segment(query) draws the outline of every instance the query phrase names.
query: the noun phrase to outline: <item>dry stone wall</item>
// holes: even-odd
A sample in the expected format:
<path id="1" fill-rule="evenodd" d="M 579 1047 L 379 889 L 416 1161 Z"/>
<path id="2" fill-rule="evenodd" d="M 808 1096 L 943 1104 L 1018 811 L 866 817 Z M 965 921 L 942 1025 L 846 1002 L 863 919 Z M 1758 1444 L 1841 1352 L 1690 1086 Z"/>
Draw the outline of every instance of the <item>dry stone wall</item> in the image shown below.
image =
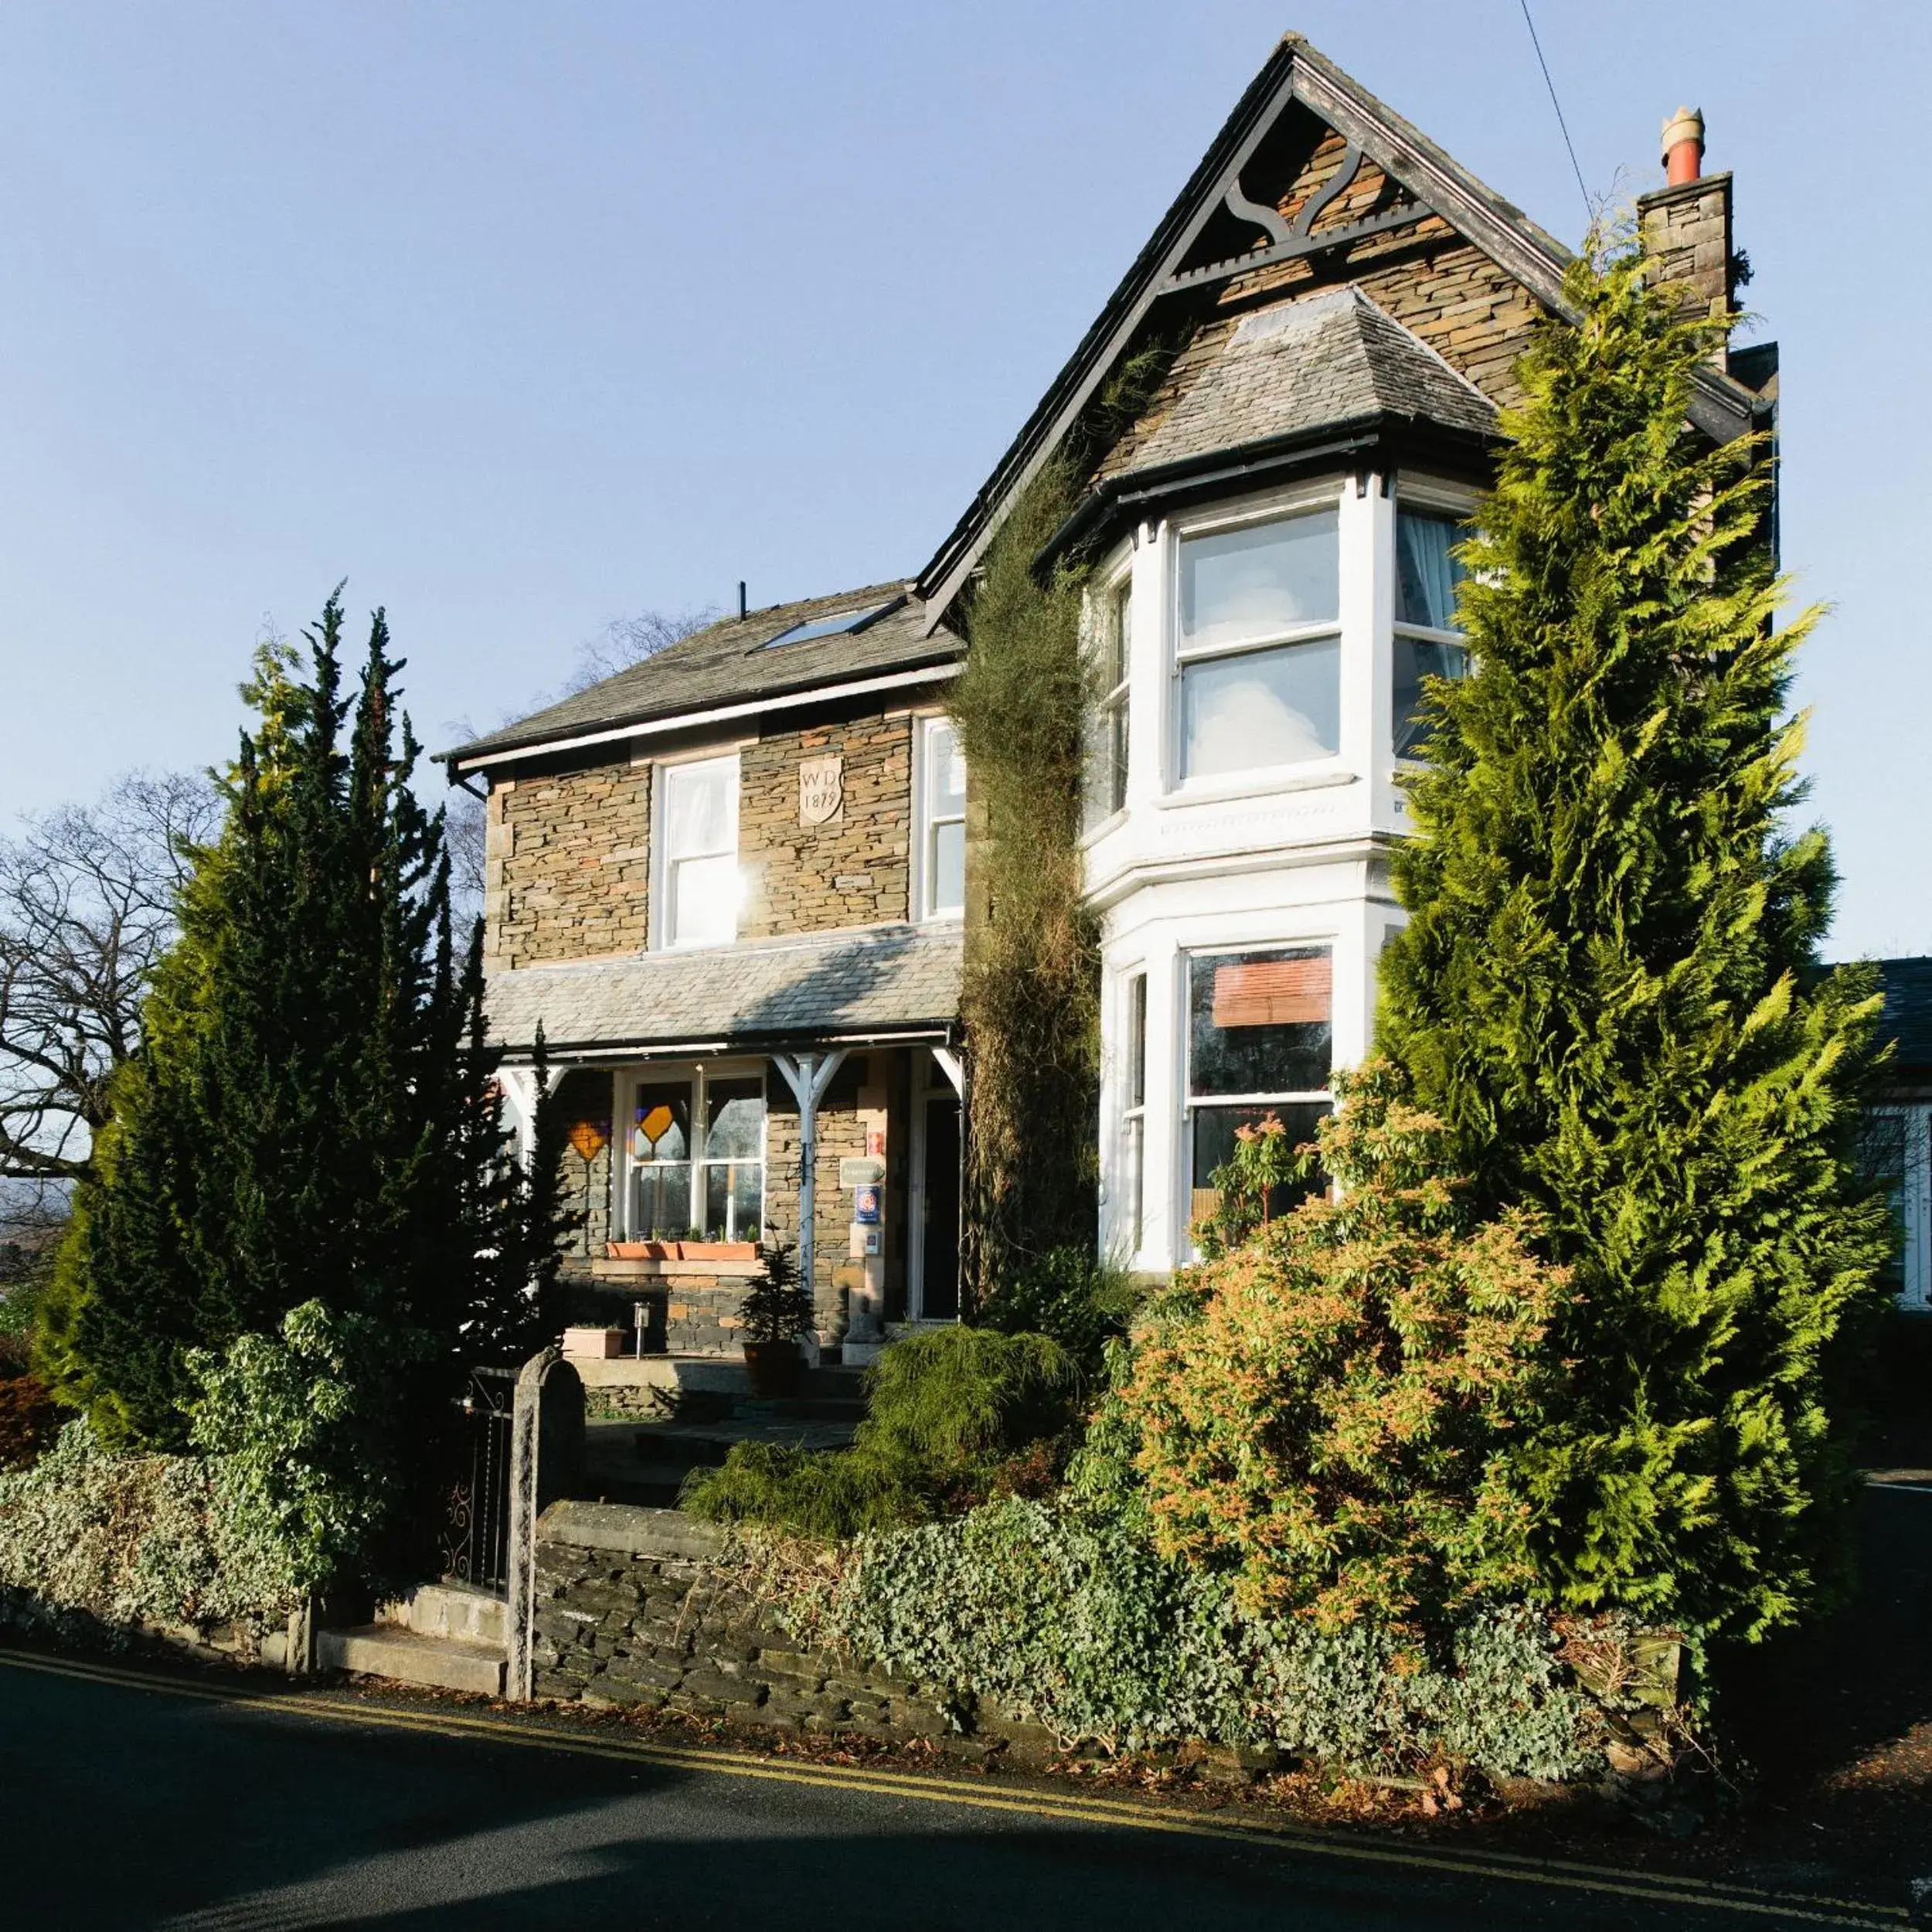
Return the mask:
<path id="1" fill-rule="evenodd" d="M 1054 1740 L 1040 1727 L 1008 1721 L 985 1707 L 954 1703 L 944 1687 L 901 1678 L 850 1656 L 804 1648 L 747 1589 L 721 1532 L 676 1512 L 574 1502 L 553 1504 L 538 1522 L 532 1657 L 536 1697 L 719 1719 L 774 1730 L 932 1742 L 972 1759 L 1003 1753 L 1022 1762 L 1050 1755 Z"/>

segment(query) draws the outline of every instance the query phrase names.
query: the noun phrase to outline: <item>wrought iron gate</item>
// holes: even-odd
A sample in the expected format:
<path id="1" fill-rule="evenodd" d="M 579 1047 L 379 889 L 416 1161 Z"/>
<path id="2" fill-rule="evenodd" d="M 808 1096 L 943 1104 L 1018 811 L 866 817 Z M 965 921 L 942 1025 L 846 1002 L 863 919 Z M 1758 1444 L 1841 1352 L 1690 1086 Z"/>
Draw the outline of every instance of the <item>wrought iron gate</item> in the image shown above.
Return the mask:
<path id="1" fill-rule="evenodd" d="M 514 1400 L 517 1370 L 488 1366 L 471 1370 L 465 1393 L 454 1404 L 458 1412 L 449 1477 L 444 1499 L 440 1556 L 443 1576 L 501 1594 L 507 1590 L 509 1504 Z"/>

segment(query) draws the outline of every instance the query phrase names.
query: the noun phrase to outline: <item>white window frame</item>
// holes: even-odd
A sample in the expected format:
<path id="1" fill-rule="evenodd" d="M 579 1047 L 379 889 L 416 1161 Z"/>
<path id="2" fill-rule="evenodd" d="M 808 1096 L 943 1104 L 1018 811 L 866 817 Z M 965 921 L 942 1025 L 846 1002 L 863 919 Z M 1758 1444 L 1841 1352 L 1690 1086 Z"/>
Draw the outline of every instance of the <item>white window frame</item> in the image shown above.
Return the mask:
<path id="1" fill-rule="evenodd" d="M 740 849 L 741 747 L 735 744 L 655 762 L 653 768 L 651 794 L 650 917 L 651 944 L 653 950 L 694 950 L 734 942 L 743 909 L 743 881 L 741 870 L 732 911 L 732 933 L 730 940 L 678 940 L 674 936 L 672 871 L 674 861 L 668 849 L 669 815 L 668 807 L 668 777 L 672 772 L 707 764 L 730 764 L 730 844 L 715 856 L 728 849 L 736 862 Z"/>
<path id="2" fill-rule="evenodd" d="M 706 1151 L 709 1090 L 713 1083 L 757 1079 L 761 1090 L 761 1122 L 758 1159 L 761 1170 L 760 1226 L 747 1230 L 728 1228 L 723 1239 L 761 1241 L 769 1218 L 771 1173 L 770 1155 L 770 1093 L 766 1063 L 761 1060 L 719 1062 L 639 1063 L 627 1070 L 620 1081 L 622 1100 L 616 1124 L 620 1153 L 617 1212 L 613 1217 L 625 1239 L 686 1239 L 689 1227 L 703 1227 L 705 1168 L 711 1164 Z M 634 1172 L 647 1164 L 634 1162 L 629 1150 L 638 1092 L 643 1087 L 688 1085 L 690 1090 L 689 1199 L 685 1227 L 649 1237 L 636 1232 L 631 1181 Z"/>
<path id="3" fill-rule="evenodd" d="M 1097 698 L 1086 766 L 1083 836 L 1090 836 L 1125 811 L 1132 726 L 1131 701 L 1133 589 L 1132 553 L 1124 566 L 1104 581 L 1089 598 L 1094 658 L 1102 673 L 1111 669 L 1118 674 Z M 1117 722 L 1120 753 L 1117 764 L 1113 756 Z"/>
<path id="4" fill-rule="evenodd" d="M 1168 694 L 1163 758 L 1165 788 L 1169 794 L 1209 793 L 1265 785 L 1289 773 L 1298 777 L 1328 771 L 1342 764 L 1346 736 L 1345 715 L 1338 719 L 1337 748 L 1318 757 L 1203 774 L 1185 774 L 1185 673 L 1191 665 L 1332 639 L 1337 647 L 1338 703 L 1345 713 L 1347 636 L 1344 617 L 1349 603 L 1349 549 L 1344 495 L 1346 479 L 1330 478 L 1303 488 L 1197 512 L 1170 524 L 1163 561 L 1167 580 L 1165 600 Z M 1333 511 L 1336 519 L 1337 608 L 1335 617 L 1206 647 L 1186 648 L 1182 634 L 1183 547 L 1192 540 L 1293 519 L 1325 510 Z"/>
<path id="5" fill-rule="evenodd" d="M 1426 761 L 1413 754 L 1397 752 L 1395 744 L 1394 688 L 1394 640 L 1400 639 L 1455 647 L 1464 652 L 1465 675 L 1470 655 L 1467 634 L 1459 629 L 1437 629 L 1402 623 L 1393 617 L 1400 574 L 1396 550 L 1400 519 L 1405 510 L 1417 515 L 1467 523 L 1475 513 L 1476 502 L 1473 495 L 1446 485 L 1417 485 L 1399 482 L 1395 493 L 1394 512 L 1387 524 L 1390 559 L 1391 632 L 1389 647 L 1389 699 L 1386 713 L 1377 725 L 1389 754 L 1400 768 L 1420 768 Z"/>
<path id="6" fill-rule="evenodd" d="M 932 860 L 934 834 L 939 825 L 958 823 L 964 840 L 965 811 L 935 818 L 930 814 L 927 777 L 934 756 L 931 741 L 941 729 L 954 732 L 957 745 L 957 728 L 948 713 L 920 713 L 914 717 L 912 767 L 913 802 L 909 897 L 912 918 L 917 923 L 961 919 L 964 915 L 964 868 L 962 865 L 962 902 L 958 906 L 938 906 L 933 903 L 937 869 Z M 968 771 L 968 792 L 971 776 Z"/>
<path id="7" fill-rule="evenodd" d="M 1149 975 L 1145 964 L 1136 964 L 1121 975 L 1120 1033 L 1124 1049 L 1121 1062 L 1121 1100 L 1116 1159 L 1118 1175 L 1118 1204 L 1112 1219 L 1116 1240 L 1124 1241 L 1129 1254 L 1138 1258 L 1144 1248 L 1146 1233 L 1147 1103 L 1149 1072 Z"/>
<path id="8" fill-rule="evenodd" d="M 1904 1166 L 1897 1199 L 1904 1233 L 1898 1305 L 1910 1310 L 1932 1311 L 1932 1103 L 1894 1102 L 1874 1106 L 1870 1111 L 1873 1116 L 1901 1121 Z"/>
<path id="9" fill-rule="evenodd" d="M 1335 1027 L 1335 966 L 1340 950 L 1338 934 L 1323 932 L 1282 938 L 1219 941 L 1183 947 L 1176 952 L 1179 983 L 1175 1012 L 1179 1073 L 1174 1166 L 1175 1191 L 1182 1209 L 1176 1228 L 1176 1253 L 1196 1253 L 1189 1231 L 1193 1220 L 1194 1117 L 1198 1107 L 1218 1110 L 1251 1109 L 1302 1105 L 1333 1106 L 1332 1087 L 1196 1097 L 1192 1090 L 1192 998 L 1194 963 L 1198 960 L 1274 952 L 1293 954 L 1325 950 L 1331 964 L 1330 1019 L 1332 1065 Z"/>

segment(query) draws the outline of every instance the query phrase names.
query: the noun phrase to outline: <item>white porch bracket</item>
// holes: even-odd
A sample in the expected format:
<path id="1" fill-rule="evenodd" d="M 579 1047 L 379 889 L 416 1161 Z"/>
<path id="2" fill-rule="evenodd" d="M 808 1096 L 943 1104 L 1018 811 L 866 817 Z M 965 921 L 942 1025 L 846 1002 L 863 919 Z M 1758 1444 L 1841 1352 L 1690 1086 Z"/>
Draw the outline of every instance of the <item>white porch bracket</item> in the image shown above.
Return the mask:
<path id="1" fill-rule="evenodd" d="M 495 1076 L 509 1105 L 519 1165 L 528 1170 L 534 1153 L 537 1097 L 535 1069 L 529 1067 L 500 1066 Z"/>
<path id="2" fill-rule="evenodd" d="M 845 1049 L 832 1049 L 823 1053 L 808 1052 L 793 1056 L 772 1053 L 769 1056 L 791 1090 L 799 1110 L 800 1179 L 799 1185 L 799 1274 L 808 1293 L 815 1295 L 815 1177 L 816 1112 L 819 1103 L 846 1057 Z"/>
<path id="3" fill-rule="evenodd" d="M 930 1049 L 934 1060 L 944 1073 L 956 1094 L 964 1099 L 963 1066 L 959 1055 L 951 1049 L 935 1046 Z"/>

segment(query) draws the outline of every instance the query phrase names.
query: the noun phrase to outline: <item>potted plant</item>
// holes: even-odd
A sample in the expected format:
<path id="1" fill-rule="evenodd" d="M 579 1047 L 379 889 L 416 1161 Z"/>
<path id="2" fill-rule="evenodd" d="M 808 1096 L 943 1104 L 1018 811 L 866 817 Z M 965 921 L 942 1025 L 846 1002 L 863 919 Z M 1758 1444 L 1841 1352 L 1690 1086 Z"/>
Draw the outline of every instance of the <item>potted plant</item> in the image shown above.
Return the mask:
<path id="1" fill-rule="evenodd" d="M 747 1291 L 740 1312 L 744 1355 L 752 1395 L 766 1400 L 796 1394 L 802 1384 L 805 1362 L 798 1339 L 811 1325 L 814 1311 L 810 1292 L 799 1281 L 793 1243 L 773 1242 L 764 1249 L 761 1271 Z"/>

